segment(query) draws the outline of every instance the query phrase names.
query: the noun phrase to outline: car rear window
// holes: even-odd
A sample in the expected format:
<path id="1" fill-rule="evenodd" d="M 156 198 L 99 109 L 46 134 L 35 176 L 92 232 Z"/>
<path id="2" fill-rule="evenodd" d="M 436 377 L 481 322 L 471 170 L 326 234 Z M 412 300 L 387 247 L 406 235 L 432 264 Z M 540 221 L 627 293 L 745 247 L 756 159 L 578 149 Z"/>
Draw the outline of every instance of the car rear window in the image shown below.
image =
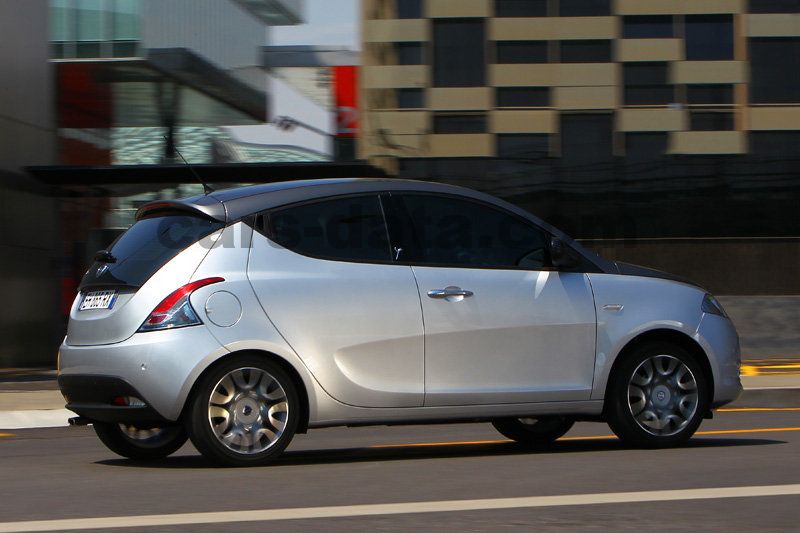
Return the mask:
<path id="1" fill-rule="evenodd" d="M 141 219 L 119 237 L 109 248 L 114 262 L 95 262 L 83 278 L 80 288 L 104 286 L 121 286 L 140 287 L 158 270 L 184 249 L 225 226 L 219 222 L 194 216 L 180 215 L 168 215 Z"/>

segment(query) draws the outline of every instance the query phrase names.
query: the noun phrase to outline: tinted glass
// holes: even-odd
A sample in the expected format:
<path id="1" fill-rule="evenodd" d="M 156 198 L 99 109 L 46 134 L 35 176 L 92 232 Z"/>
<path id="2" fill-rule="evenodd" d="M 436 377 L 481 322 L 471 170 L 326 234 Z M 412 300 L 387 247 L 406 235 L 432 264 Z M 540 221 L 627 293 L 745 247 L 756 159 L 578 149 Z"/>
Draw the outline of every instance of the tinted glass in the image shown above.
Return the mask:
<path id="1" fill-rule="evenodd" d="M 561 41 L 561 54 L 560 58 L 562 63 L 578 63 L 607 62 L 611 62 L 611 56 L 612 42 L 609 40 L 570 40 L 568 41 Z"/>
<path id="2" fill-rule="evenodd" d="M 750 39 L 749 45 L 751 81 L 750 88 L 750 98 L 752 103 L 800 103 L 800 38 L 768 38 Z"/>
<path id="3" fill-rule="evenodd" d="M 793 159 L 800 145 L 800 131 L 752 131 L 750 134 L 750 150 L 753 155 L 760 156 L 780 158 L 785 159 L 789 153 Z M 792 216 L 797 220 L 795 211 Z"/>
<path id="4" fill-rule="evenodd" d="M 578 164 L 609 160 L 612 156 L 613 148 L 612 144 L 613 134 L 613 118 L 611 114 L 566 114 L 561 116 L 561 149 L 562 157 L 565 162 Z"/>
<path id="5" fill-rule="evenodd" d="M 623 67 L 624 85 L 662 85 L 667 83 L 669 65 L 665 62 L 642 62 L 640 63 L 625 63 Z"/>
<path id="6" fill-rule="evenodd" d="M 668 133 L 664 132 L 638 132 L 634 133 L 625 133 L 626 157 L 630 162 L 649 161 L 656 160 L 666 154 L 668 149 Z"/>
<path id="7" fill-rule="evenodd" d="M 547 41 L 498 41 L 496 44 L 496 61 L 498 64 L 525 63 L 544 63 L 548 62 L 548 45 Z"/>
<path id="8" fill-rule="evenodd" d="M 497 156 L 501 158 L 518 159 L 540 159 L 549 156 L 549 134 L 496 134 L 497 144 Z"/>
<path id="9" fill-rule="evenodd" d="M 397 60 L 397 64 L 402 65 L 419 65 L 424 63 L 424 49 L 422 43 L 409 42 L 405 43 L 395 43 L 395 48 Z"/>
<path id="10" fill-rule="evenodd" d="M 546 238 L 542 231 L 507 213 L 475 202 L 446 197 L 410 195 L 393 195 L 393 205 L 403 213 L 409 224 L 392 224 L 405 234 L 394 236 L 406 245 L 399 259 L 415 263 L 471 267 L 540 269 L 547 263 Z"/>
<path id="11" fill-rule="evenodd" d="M 709 104 L 714 105 L 733 104 L 733 85 L 729 84 L 698 84 L 696 85 L 687 85 L 687 102 L 690 104 Z"/>
<path id="12" fill-rule="evenodd" d="M 495 17 L 546 17 L 548 14 L 548 0 L 495 0 Z"/>
<path id="13" fill-rule="evenodd" d="M 734 55 L 733 34 L 733 15 L 690 15 L 685 18 L 686 32 L 686 54 L 687 60 L 732 60 Z"/>
<path id="14" fill-rule="evenodd" d="M 405 89 L 396 89 L 397 107 L 400 108 L 425 108 L 424 99 L 424 89 L 403 88 Z"/>
<path id="15" fill-rule="evenodd" d="M 550 106 L 550 89 L 547 87 L 503 87 L 496 89 L 496 100 L 497 107 L 546 107 Z"/>
<path id="16" fill-rule="evenodd" d="M 800 13 L 800 0 L 749 0 L 749 13 Z"/>
<path id="17" fill-rule="evenodd" d="M 176 215 L 147 218 L 137 222 L 117 239 L 109 249 L 115 260 L 113 263 L 95 263 L 83 279 L 81 287 L 105 285 L 125 285 L 137 287 L 141 286 L 157 271 L 179 253 L 202 238 L 223 227 L 222 223 L 192 216 Z M 97 277 L 98 268 L 107 267 L 104 273 Z"/>
<path id="18" fill-rule="evenodd" d="M 439 87 L 481 87 L 486 85 L 485 25 L 483 19 L 435 19 L 433 24 L 434 32 L 434 60 L 433 64 L 434 86 Z"/>
<path id="19" fill-rule="evenodd" d="M 675 101 L 675 93 L 674 86 L 667 83 L 668 75 L 668 64 L 661 62 L 623 63 L 624 99 L 625 105 L 667 105 Z"/>
<path id="20" fill-rule="evenodd" d="M 670 38 L 674 36 L 673 23 L 673 17 L 669 15 L 661 16 L 625 16 L 623 19 L 623 34 L 624 38 Z"/>
<path id="21" fill-rule="evenodd" d="M 270 214 L 267 232 L 276 243 L 300 254 L 320 258 L 351 261 L 390 261 L 390 256 L 386 228 L 377 196 L 367 196 L 322 201 L 279 210 Z"/>
<path id="22" fill-rule="evenodd" d="M 691 130 L 696 131 L 730 131 L 734 129 L 734 114 L 730 112 L 698 111 L 692 111 L 690 114 Z"/>
<path id="23" fill-rule="evenodd" d="M 602 16 L 611 14 L 611 0 L 559 0 L 559 15 L 563 17 L 576 16 Z"/>
<path id="24" fill-rule="evenodd" d="M 487 129 L 486 124 L 486 116 L 482 114 L 466 114 L 462 115 L 446 114 L 438 114 L 434 116 L 434 133 L 441 134 L 462 134 L 485 133 Z"/>
<path id="25" fill-rule="evenodd" d="M 402 19 L 413 19 L 422 18 L 423 14 L 422 5 L 422 0 L 395 0 L 395 3 L 397 18 Z"/>

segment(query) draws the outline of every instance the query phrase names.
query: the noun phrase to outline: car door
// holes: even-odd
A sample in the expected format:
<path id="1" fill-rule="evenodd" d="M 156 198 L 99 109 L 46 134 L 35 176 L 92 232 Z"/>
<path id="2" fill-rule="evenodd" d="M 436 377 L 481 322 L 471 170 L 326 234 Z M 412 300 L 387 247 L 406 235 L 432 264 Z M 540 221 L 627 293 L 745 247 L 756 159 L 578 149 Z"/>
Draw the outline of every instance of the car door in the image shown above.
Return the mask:
<path id="1" fill-rule="evenodd" d="M 331 198 L 274 210 L 260 215 L 256 224 L 247 273 L 259 300 L 269 318 L 327 392 L 340 402 L 360 407 L 413 407 L 422 405 L 424 388 L 423 329 L 419 298 L 411 267 L 392 263 L 386 229 L 379 198 L 374 195 Z"/>
<path id="2" fill-rule="evenodd" d="M 559 272 L 549 268 L 548 235 L 530 222 L 497 207 L 464 198 L 436 195 L 391 193 L 391 231 L 398 259 L 411 265 L 418 285 L 425 328 L 425 406 L 434 406 L 584 400 L 590 397 L 594 371 L 596 318 L 592 292 L 587 275 L 580 272 Z"/>

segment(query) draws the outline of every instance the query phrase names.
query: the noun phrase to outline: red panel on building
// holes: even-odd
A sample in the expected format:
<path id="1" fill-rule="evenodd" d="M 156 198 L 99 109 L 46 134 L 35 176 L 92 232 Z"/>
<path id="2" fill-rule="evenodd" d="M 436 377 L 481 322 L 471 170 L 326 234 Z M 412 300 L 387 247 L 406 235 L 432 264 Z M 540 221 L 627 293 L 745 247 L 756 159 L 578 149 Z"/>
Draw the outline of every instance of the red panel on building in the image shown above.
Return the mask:
<path id="1" fill-rule="evenodd" d="M 337 136 L 342 137 L 356 137 L 358 132 L 358 67 L 354 66 L 334 66 L 333 73 L 336 106 L 337 110 Z"/>
<path id="2" fill-rule="evenodd" d="M 111 163 L 110 129 L 113 121 L 113 85 L 105 81 L 101 81 L 97 66 L 90 63 L 62 63 L 57 65 L 58 124 L 60 136 L 61 154 L 61 163 L 69 165 L 107 165 Z"/>

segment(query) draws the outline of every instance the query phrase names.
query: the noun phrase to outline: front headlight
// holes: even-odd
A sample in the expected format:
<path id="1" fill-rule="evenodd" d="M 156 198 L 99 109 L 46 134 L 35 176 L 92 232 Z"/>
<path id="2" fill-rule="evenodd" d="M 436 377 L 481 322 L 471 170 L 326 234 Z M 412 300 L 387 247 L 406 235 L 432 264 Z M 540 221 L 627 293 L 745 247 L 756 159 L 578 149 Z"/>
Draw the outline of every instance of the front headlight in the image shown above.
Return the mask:
<path id="1" fill-rule="evenodd" d="M 705 294 L 702 304 L 702 311 L 706 313 L 713 314 L 727 318 L 729 317 L 722 306 L 716 298 L 710 294 Z"/>

